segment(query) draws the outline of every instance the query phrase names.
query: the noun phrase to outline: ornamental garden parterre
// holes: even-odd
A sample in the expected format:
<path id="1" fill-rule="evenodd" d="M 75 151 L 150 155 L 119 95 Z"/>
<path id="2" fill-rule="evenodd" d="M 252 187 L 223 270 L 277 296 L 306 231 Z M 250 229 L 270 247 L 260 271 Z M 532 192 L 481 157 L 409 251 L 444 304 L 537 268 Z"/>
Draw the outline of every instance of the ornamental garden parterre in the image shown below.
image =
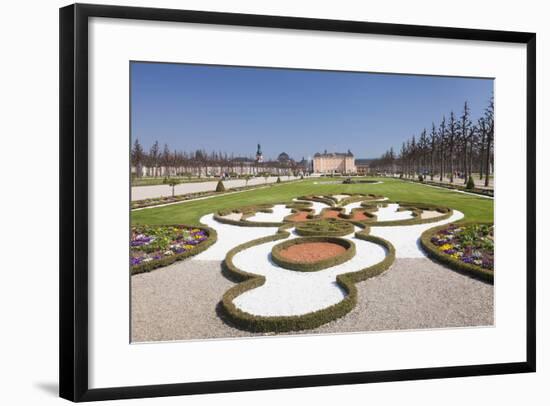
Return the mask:
<path id="1" fill-rule="evenodd" d="M 154 271 L 161 272 L 163 268 L 178 261 L 207 258 L 209 248 L 225 252 L 221 271 L 236 284 L 219 297 L 219 316 L 234 327 L 253 332 L 280 332 L 312 329 L 340 318 L 352 311 L 358 300 L 355 284 L 381 275 L 390 268 L 396 257 L 412 252 L 419 257 L 429 257 L 448 268 L 492 283 L 494 275 L 494 227 L 491 223 L 464 222 L 462 212 L 443 205 L 392 200 L 380 194 L 342 193 L 300 195 L 288 200 L 272 203 L 259 202 L 229 209 L 220 209 L 200 218 L 202 226 L 174 225 L 132 225 L 130 244 L 130 268 L 132 274 Z"/>

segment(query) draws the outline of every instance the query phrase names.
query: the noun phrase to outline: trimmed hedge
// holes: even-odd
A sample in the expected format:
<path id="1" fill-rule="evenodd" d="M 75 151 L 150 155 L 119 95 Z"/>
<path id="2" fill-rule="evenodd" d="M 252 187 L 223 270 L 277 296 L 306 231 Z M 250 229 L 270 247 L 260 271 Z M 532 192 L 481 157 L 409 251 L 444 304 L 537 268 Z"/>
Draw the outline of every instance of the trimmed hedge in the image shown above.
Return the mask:
<path id="1" fill-rule="evenodd" d="M 201 227 L 192 226 L 194 228 L 199 228 L 206 231 L 208 235 L 208 239 L 195 246 L 194 248 L 188 251 L 178 254 L 171 255 L 158 260 L 154 260 L 136 265 L 130 267 L 130 274 L 134 275 L 151 271 L 158 268 L 167 266 L 177 261 L 185 259 L 203 252 L 217 241 L 217 234 L 215 230 L 209 227 L 199 226 Z M 192 227 L 190 226 L 184 226 L 187 227 Z"/>
<path id="2" fill-rule="evenodd" d="M 327 205 L 332 207 L 336 205 L 336 203 L 335 199 L 329 198 L 325 196 L 307 195 L 305 196 L 301 196 L 296 199 L 301 200 L 305 200 L 314 201 L 327 204 Z"/>
<path id="3" fill-rule="evenodd" d="M 356 306 L 357 300 L 357 291 L 355 284 L 380 274 L 390 267 L 395 258 L 395 249 L 391 243 L 378 237 L 368 235 L 368 228 L 356 233 L 356 237 L 383 246 L 387 252 L 385 259 L 377 264 L 356 272 L 344 274 L 337 276 L 336 281 L 346 293 L 346 297 L 340 302 L 323 309 L 297 316 L 256 316 L 241 310 L 234 305 L 233 300 L 240 295 L 249 290 L 262 286 L 265 282 L 265 277 L 245 272 L 236 267 L 232 260 L 237 253 L 252 246 L 287 238 L 290 234 L 281 227 L 278 233 L 273 236 L 264 237 L 241 245 L 229 251 L 224 262 L 224 274 L 232 280 L 242 282 L 227 291 L 218 306 L 220 315 L 226 320 L 238 328 L 253 332 L 280 332 L 298 331 L 312 329 L 344 316 Z"/>
<path id="4" fill-rule="evenodd" d="M 425 224 L 435 222 L 446 219 L 452 216 L 453 210 L 449 208 L 428 203 L 395 202 L 393 202 L 399 204 L 398 211 L 411 210 L 413 218 L 401 220 L 375 221 L 369 221 L 369 224 L 373 227 L 398 226 L 412 225 Z M 421 212 L 424 210 L 434 210 L 439 212 L 443 215 L 431 218 L 421 218 Z M 390 202 L 384 202 L 386 206 Z"/>
<path id="5" fill-rule="evenodd" d="M 274 263 L 286 269 L 304 272 L 312 272 L 321 270 L 344 263 L 353 257 L 356 252 L 355 245 L 352 241 L 336 237 L 322 236 L 295 238 L 278 244 L 273 247 L 271 253 L 271 257 Z M 281 251 L 295 245 L 317 242 L 325 242 L 339 245 L 345 249 L 343 253 L 329 258 L 310 263 L 293 261 L 281 255 Z"/>
<path id="6" fill-rule="evenodd" d="M 362 220 L 358 220 L 356 221 L 367 222 L 372 222 L 376 221 L 377 217 L 377 216 L 370 211 L 373 211 L 366 208 L 356 208 L 351 210 L 350 214 L 345 213 L 341 213 L 340 212 L 339 217 L 345 220 L 350 220 L 354 218 L 357 212 L 360 212 L 367 217 L 368 217 L 368 219 Z"/>
<path id="7" fill-rule="evenodd" d="M 245 220 L 248 218 L 253 216 L 258 212 L 272 213 L 273 212 L 272 208 L 275 204 L 259 204 L 257 205 L 245 206 L 233 209 L 224 209 L 220 210 L 216 213 L 214 213 L 213 218 L 220 223 L 239 226 L 252 227 L 279 227 L 284 224 L 281 222 L 258 222 Z M 242 215 L 239 221 L 222 217 L 232 213 L 241 213 Z"/>
<path id="8" fill-rule="evenodd" d="M 340 206 L 344 206 L 348 204 L 360 201 L 369 202 L 379 200 L 384 198 L 384 196 L 372 194 L 351 194 L 350 197 L 342 199 L 339 203 Z"/>
<path id="9" fill-rule="evenodd" d="M 325 220 L 296 223 L 295 230 L 297 234 L 304 237 L 313 236 L 326 236 L 339 237 L 351 234 L 354 232 L 354 227 L 352 223 L 331 219 L 327 219 Z"/>
<path id="10" fill-rule="evenodd" d="M 469 264 L 455 259 L 439 250 L 438 247 L 431 242 L 431 238 L 439 231 L 449 226 L 449 223 L 441 226 L 435 227 L 425 231 L 420 238 L 420 245 L 429 257 L 447 266 L 452 269 L 489 283 L 494 284 L 494 272 L 477 266 L 473 264 Z M 461 227 L 473 224 L 485 224 L 492 225 L 492 223 L 480 222 L 460 222 Z"/>

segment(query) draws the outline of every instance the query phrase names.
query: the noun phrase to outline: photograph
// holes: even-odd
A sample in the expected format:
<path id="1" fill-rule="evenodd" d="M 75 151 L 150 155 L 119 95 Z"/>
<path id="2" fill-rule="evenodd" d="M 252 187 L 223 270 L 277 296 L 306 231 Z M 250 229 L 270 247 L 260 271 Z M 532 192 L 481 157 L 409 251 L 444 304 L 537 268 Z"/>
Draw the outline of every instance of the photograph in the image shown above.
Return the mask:
<path id="1" fill-rule="evenodd" d="M 391 72 L 366 72 L 174 63 L 162 61 L 130 61 L 130 168 L 129 230 L 130 342 L 135 343 L 296 335 L 359 333 L 431 329 L 490 328 L 494 326 L 494 248 L 496 244 L 494 222 L 494 78 L 396 74 Z"/>

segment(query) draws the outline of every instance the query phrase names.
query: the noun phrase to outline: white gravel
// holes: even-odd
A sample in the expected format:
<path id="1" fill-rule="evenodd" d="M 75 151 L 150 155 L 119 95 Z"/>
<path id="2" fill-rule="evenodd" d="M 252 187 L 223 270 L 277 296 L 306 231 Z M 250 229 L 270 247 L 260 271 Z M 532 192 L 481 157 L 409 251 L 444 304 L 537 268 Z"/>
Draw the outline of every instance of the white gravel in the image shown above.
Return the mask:
<path id="1" fill-rule="evenodd" d="M 243 227 L 232 225 L 219 223 L 213 219 L 213 214 L 203 216 L 200 220 L 201 223 L 216 230 L 217 234 L 217 241 L 210 247 L 201 253 L 195 256 L 194 259 L 199 260 L 215 260 L 220 261 L 224 260 L 228 251 L 236 246 L 252 240 L 276 233 L 278 227 Z"/>
<path id="2" fill-rule="evenodd" d="M 356 208 L 360 208 L 362 203 L 360 200 L 359 202 L 355 202 L 347 204 L 348 205 L 343 206 L 344 210 L 343 209 L 344 213 L 351 213 L 352 210 Z"/>
<path id="3" fill-rule="evenodd" d="M 242 213 L 230 213 L 230 214 L 223 216 L 219 216 L 222 217 L 224 219 L 226 219 L 235 221 L 239 221 L 241 218 L 242 217 Z"/>
<path id="4" fill-rule="evenodd" d="M 350 196 L 351 195 L 345 194 L 340 194 L 336 195 L 331 196 L 337 199 L 337 201 L 340 201 Z"/>
<path id="5" fill-rule="evenodd" d="M 397 211 L 399 204 L 393 203 L 387 205 L 387 207 L 380 207 L 376 212 L 372 212 L 377 216 L 377 221 L 387 221 L 404 220 L 408 219 L 413 218 L 412 211 L 408 210 L 404 211 Z"/>
<path id="6" fill-rule="evenodd" d="M 321 210 L 330 206 L 324 203 L 320 202 L 305 200 L 293 199 L 294 201 L 299 202 L 306 202 L 311 203 L 310 209 L 311 208 L 312 208 L 314 212 L 314 214 L 318 214 L 322 211 Z"/>
<path id="7" fill-rule="evenodd" d="M 284 218 L 292 213 L 292 210 L 285 207 L 285 205 L 274 205 L 272 209 L 273 213 L 258 212 L 253 216 L 247 218 L 247 221 L 260 222 L 282 222 Z"/>
<path id="8" fill-rule="evenodd" d="M 372 235 L 378 236 L 387 240 L 394 245 L 396 252 L 396 258 L 425 258 L 426 256 L 420 247 L 419 242 L 419 238 L 423 232 L 431 228 L 441 225 L 457 221 L 464 217 L 464 213 L 454 210 L 452 215 L 448 218 L 440 221 L 423 224 L 404 226 L 378 227 L 372 227 L 370 233 Z"/>
<path id="9" fill-rule="evenodd" d="M 376 244 L 355 238 L 350 234 L 347 238 L 351 239 L 356 245 L 356 255 L 348 261 L 342 264 L 316 272 L 303 272 L 287 270 L 276 265 L 270 260 L 270 253 L 273 246 L 279 244 L 281 240 L 267 243 L 252 247 L 239 253 L 233 258 L 234 264 L 243 271 L 265 276 L 266 280 L 265 284 L 255 289 L 245 292 L 234 300 L 235 305 L 242 310 L 255 315 L 268 316 L 280 315 L 285 316 L 304 314 L 330 306 L 344 299 L 345 294 L 336 282 L 336 276 L 340 274 L 357 271 L 375 264 L 383 260 L 386 254 L 386 249 Z"/>

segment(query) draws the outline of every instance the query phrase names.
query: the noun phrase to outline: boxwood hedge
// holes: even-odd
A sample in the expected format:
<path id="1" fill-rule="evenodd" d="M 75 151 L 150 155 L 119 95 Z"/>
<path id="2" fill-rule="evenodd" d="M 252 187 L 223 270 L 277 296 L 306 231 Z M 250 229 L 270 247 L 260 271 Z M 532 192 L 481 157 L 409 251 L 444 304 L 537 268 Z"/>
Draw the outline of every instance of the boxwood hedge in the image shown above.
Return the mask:
<path id="1" fill-rule="evenodd" d="M 224 273 L 232 280 L 240 283 L 228 290 L 223 296 L 218 306 L 219 314 L 228 322 L 238 328 L 253 332 L 279 332 L 298 331 L 312 329 L 344 316 L 354 308 L 357 302 L 358 293 L 355 284 L 380 274 L 390 267 L 395 258 L 395 249 L 391 243 L 379 237 L 368 235 L 368 228 L 356 233 L 356 237 L 383 246 L 386 251 L 386 258 L 377 264 L 358 271 L 337 276 L 336 281 L 342 288 L 346 294 L 343 300 L 326 308 L 298 316 L 257 316 L 243 311 L 236 307 L 232 300 L 249 290 L 262 286 L 265 282 L 265 277 L 245 272 L 236 267 L 233 262 L 233 257 L 239 252 L 252 246 L 286 238 L 290 235 L 286 230 L 290 225 L 280 228 L 277 234 L 248 242 L 229 251 L 223 264 Z"/>
<path id="2" fill-rule="evenodd" d="M 295 229 L 296 233 L 301 236 L 329 236 L 338 237 L 351 234 L 354 232 L 354 228 L 353 224 L 345 221 L 341 221 L 333 219 L 325 219 L 325 220 L 302 222 L 296 224 Z"/>

